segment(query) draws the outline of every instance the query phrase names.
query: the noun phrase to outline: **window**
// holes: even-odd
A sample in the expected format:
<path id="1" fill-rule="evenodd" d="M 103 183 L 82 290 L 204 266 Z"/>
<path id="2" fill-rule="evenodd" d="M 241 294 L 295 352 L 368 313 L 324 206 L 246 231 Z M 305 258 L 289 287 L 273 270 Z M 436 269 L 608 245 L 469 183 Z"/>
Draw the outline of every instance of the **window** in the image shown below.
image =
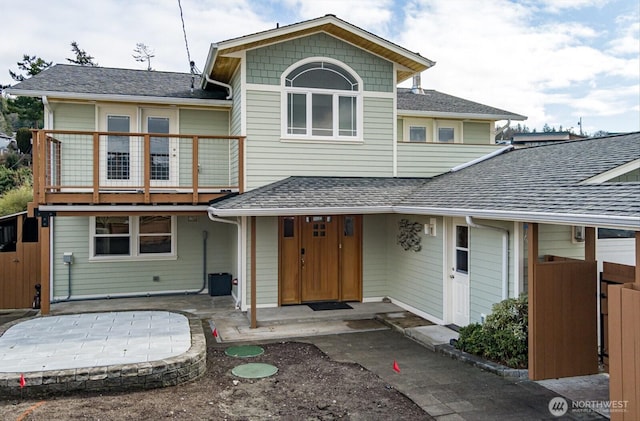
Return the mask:
<path id="1" fill-rule="evenodd" d="M 283 132 L 284 137 L 338 139 L 355 139 L 360 135 L 359 124 L 360 96 L 359 94 L 361 83 L 352 73 L 336 63 L 323 60 L 305 62 L 284 75 L 283 79 L 284 91 L 283 101 L 286 108 L 283 113 L 285 117 Z"/>
<path id="2" fill-rule="evenodd" d="M 454 143 L 455 140 L 454 135 L 454 128 L 450 127 L 440 127 L 438 130 L 438 140 L 439 142 L 448 143 Z"/>
<path id="3" fill-rule="evenodd" d="M 91 217 L 91 257 L 99 259 L 118 259 L 125 258 L 146 259 L 175 257 L 175 217 L 169 216 L 142 216 L 138 217 L 118 216 Z"/>
<path id="4" fill-rule="evenodd" d="M 107 180 L 130 180 L 130 140 L 128 136 L 109 135 L 107 139 Z M 107 115 L 107 131 L 112 132 L 130 132 L 130 116 Z"/>
<path id="5" fill-rule="evenodd" d="M 412 142 L 426 142 L 427 137 L 426 136 L 426 127 L 422 126 L 410 126 L 409 129 L 409 141 Z"/>
<path id="6" fill-rule="evenodd" d="M 5 252 L 16 252 L 17 234 L 17 218 L 10 218 L 10 219 L 0 222 L 0 253 Z"/>
<path id="7" fill-rule="evenodd" d="M 456 272 L 467 274 L 468 272 L 468 262 L 469 258 L 468 241 L 468 226 L 456 226 Z"/>

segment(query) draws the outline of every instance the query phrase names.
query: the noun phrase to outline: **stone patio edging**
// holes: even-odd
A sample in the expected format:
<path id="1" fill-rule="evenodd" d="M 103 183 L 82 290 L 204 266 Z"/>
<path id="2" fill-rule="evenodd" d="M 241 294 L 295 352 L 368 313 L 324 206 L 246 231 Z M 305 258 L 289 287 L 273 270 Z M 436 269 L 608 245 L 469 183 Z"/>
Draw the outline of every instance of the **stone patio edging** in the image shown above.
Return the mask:
<path id="1" fill-rule="evenodd" d="M 65 394 L 69 392 L 80 391 L 125 391 L 139 389 L 149 389 L 172 386 L 191 381 L 203 375 L 206 371 L 206 341 L 200 319 L 188 312 L 170 311 L 181 314 L 188 318 L 191 336 L 191 347 L 185 352 L 176 356 L 156 361 L 95 367 L 89 367 L 61 370 L 55 370 L 24 373 L 25 386 L 20 388 L 20 373 L 0 373 L 0 395 L 7 397 L 29 397 L 43 395 Z M 26 320 L 22 319 L 5 324 L 0 329 L 0 335 L 13 325 Z"/>
<path id="2" fill-rule="evenodd" d="M 435 351 L 441 354 L 466 363 L 497 375 L 504 377 L 526 379 L 528 378 L 528 369 L 515 369 L 493 362 L 484 359 L 475 355 L 464 352 L 448 344 L 435 345 Z"/>

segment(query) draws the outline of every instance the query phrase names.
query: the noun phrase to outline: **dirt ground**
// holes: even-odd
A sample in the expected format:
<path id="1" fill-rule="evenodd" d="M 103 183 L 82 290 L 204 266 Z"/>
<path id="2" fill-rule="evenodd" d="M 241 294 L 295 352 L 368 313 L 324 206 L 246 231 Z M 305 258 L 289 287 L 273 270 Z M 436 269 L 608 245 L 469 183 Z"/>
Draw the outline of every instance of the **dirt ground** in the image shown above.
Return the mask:
<path id="1" fill-rule="evenodd" d="M 7 400 L 0 397 L 0 420 L 34 420 L 252 420 L 275 419 L 286 420 L 426 420 L 433 419 L 411 400 L 359 365 L 335 362 L 313 345 L 297 342 L 283 342 L 261 345 L 265 352 L 261 356 L 241 359 L 224 355 L 226 347 L 208 338 L 207 373 L 195 382 L 169 388 L 114 394 L 78 394 L 60 397 L 47 397 L 37 400 Z M 272 377 L 250 380 L 235 377 L 231 372 L 234 367 L 249 362 L 262 362 L 275 365 L 279 371 Z"/>

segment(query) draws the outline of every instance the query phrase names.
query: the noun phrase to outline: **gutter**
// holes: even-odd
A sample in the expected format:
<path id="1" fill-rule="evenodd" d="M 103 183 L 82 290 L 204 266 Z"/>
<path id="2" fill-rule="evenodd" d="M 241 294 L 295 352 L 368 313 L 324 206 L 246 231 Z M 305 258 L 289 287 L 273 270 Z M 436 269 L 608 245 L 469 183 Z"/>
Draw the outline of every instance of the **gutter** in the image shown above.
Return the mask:
<path id="1" fill-rule="evenodd" d="M 474 222 L 472 216 L 465 216 L 466 224 L 473 228 L 486 229 L 500 232 L 502 235 L 502 301 L 509 297 L 508 290 L 509 278 L 508 274 L 509 258 L 509 231 L 506 229 L 498 227 L 478 224 Z"/>
<path id="2" fill-rule="evenodd" d="M 47 96 L 54 99 L 76 100 L 83 101 L 105 101 L 118 102 L 156 104 L 169 105 L 197 105 L 216 106 L 229 108 L 233 105 L 226 100 L 214 99 L 192 98 L 162 97 L 135 95 L 137 96 L 114 94 L 107 94 L 73 93 L 50 91 L 40 91 L 16 89 L 7 89 L 6 92 L 12 95 L 20 96 L 37 97 Z"/>
<path id="3" fill-rule="evenodd" d="M 233 90 L 231 86 L 231 85 L 212 79 L 207 75 L 209 74 L 203 74 L 203 77 L 204 75 L 206 81 L 215 85 L 221 86 L 227 89 L 228 93 L 227 97 L 225 98 L 230 101 L 233 97 Z"/>

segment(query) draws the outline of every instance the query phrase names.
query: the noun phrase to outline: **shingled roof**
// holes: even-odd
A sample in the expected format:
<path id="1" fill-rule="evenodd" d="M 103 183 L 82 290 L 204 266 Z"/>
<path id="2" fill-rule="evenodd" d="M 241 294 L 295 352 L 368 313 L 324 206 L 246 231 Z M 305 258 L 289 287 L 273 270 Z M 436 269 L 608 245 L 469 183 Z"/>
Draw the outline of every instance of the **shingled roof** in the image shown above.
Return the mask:
<path id="1" fill-rule="evenodd" d="M 430 179 L 303 177 L 294 177 L 233 197 L 211 204 L 212 211 L 220 216 L 251 215 L 287 215 L 321 213 L 400 213 L 457 216 L 472 216 L 506 220 L 620 227 L 627 227 L 640 230 L 640 182 L 608 182 L 596 184 L 584 184 L 587 179 L 640 159 L 640 132 L 629 134 L 577 141 L 510 151 L 454 172 L 450 172 Z"/>
<path id="2" fill-rule="evenodd" d="M 192 81 L 190 73 L 182 73 L 126 69 L 57 64 L 22 82 L 11 87 L 8 92 L 15 95 L 28 95 L 35 96 L 63 94 L 68 97 L 93 95 L 98 97 L 102 95 L 111 96 L 115 95 L 175 99 L 197 99 L 218 100 L 225 99 L 227 93 L 222 89 L 200 90 L 200 77 L 196 76 L 193 92 L 191 92 Z"/>
<path id="3" fill-rule="evenodd" d="M 410 111 L 427 112 L 435 114 L 469 115 L 475 118 L 486 118 L 500 120 L 508 119 L 515 120 L 526 120 L 527 117 L 497 108 L 464 99 L 433 90 L 423 90 L 419 93 L 414 93 L 412 89 L 404 88 L 398 88 L 397 93 L 397 107 L 400 113 Z"/>

